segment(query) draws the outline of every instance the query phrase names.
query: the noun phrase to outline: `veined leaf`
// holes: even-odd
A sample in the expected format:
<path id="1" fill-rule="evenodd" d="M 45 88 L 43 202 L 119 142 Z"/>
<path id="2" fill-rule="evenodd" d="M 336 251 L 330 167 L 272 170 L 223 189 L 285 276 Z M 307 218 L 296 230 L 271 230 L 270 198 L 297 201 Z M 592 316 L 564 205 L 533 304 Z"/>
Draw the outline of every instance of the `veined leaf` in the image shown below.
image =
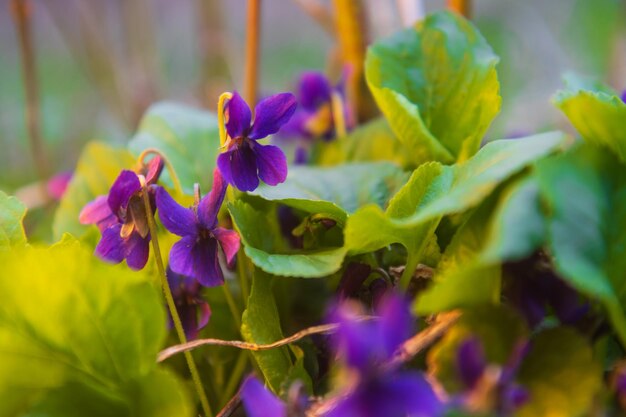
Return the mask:
<path id="1" fill-rule="evenodd" d="M 413 28 L 406 29 L 387 39 L 376 43 L 369 48 L 366 60 L 366 76 L 368 84 L 380 108 L 398 138 L 409 151 L 411 160 L 417 164 L 431 160 L 447 163 L 466 160 L 478 150 L 483 136 L 500 109 L 499 85 L 495 67 L 499 59 L 476 28 L 468 21 L 456 14 L 448 12 L 438 12 L 427 17 Z"/>
<path id="2" fill-rule="evenodd" d="M 15 247 L 20 247 L 25 245 L 27 240 L 22 223 L 24 217 L 26 213 L 26 208 L 24 204 L 20 202 L 17 198 L 9 196 L 0 190 L 0 252 L 9 250 Z"/>

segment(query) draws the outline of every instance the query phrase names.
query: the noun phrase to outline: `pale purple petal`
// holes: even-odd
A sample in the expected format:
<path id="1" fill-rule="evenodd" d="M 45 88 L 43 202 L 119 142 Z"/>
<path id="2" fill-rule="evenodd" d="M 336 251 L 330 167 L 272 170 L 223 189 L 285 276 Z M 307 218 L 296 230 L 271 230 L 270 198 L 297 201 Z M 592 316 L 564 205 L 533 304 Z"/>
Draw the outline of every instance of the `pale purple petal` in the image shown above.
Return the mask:
<path id="1" fill-rule="evenodd" d="M 226 259 L 229 265 L 231 265 L 240 247 L 240 239 L 239 234 L 235 231 L 222 228 L 217 228 L 213 230 L 214 236 L 219 242 L 226 257 Z"/>
<path id="2" fill-rule="evenodd" d="M 228 116 L 228 120 L 226 124 L 226 129 L 230 138 L 237 138 L 246 136 L 247 133 L 250 128 L 251 118 L 251 112 L 248 105 L 239 94 L 235 91 L 226 106 Z"/>
<path id="3" fill-rule="evenodd" d="M 73 171 L 67 171 L 56 174 L 48 180 L 46 186 L 48 194 L 55 200 L 60 200 L 64 194 L 71 180 L 73 175 Z"/>
<path id="4" fill-rule="evenodd" d="M 269 185 L 273 186 L 278 184 L 284 182 L 287 176 L 287 163 L 286 158 L 283 152 L 279 147 L 271 145 L 261 145 L 257 143 L 253 148 L 256 155 L 256 162 L 257 162 L 259 178 Z"/>
<path id="5" fill-rule="evenodd" d="M 125 256 L 127 264 L 132 270 L 139 270 L 143 269 L 147 262 L 149 255 L 149 246 L 150 238 L 149 234 L 146 238 L 141 237 L 140 233 L 134 232 L 124 241 L 125 249 Z"/>
<path id="6" fill-rule="evenodd" d="M 208 323 L 211 315 L 211 310 L 209 304 L 205 301 L 198 303 L 197 306 L 200 311 L 197 327 L 198 331 L 205 327 Z"/>
<path id="7" fill-rule="evenodd" d="M 218 168 L 215 168 L 213 174 L 213 181 L 212 188 L 209 194 L 202 198 L 198 207 L 198 217 L 203 226 L 208 229 L 213 229 L 217 224 L 217 216 L 225 196 L 227 185 Z"/>
<path id="8" fill-rule="evenodd" d="M 163 169 L 164 165 L 163 159 L 157 155 L 150 160 L 147 165 L 145 171 L 144 175 L 146 179 L 146 184 L 153 184 L 157 182 Z"/>
<path id="9" fill-rule="evenodd" d="M 255 154 L 247 144 L 232 149 L 219 155 L 217 162 L 218 167 L 225 181 L 242 191 L 253 191 L 258 187 L 259 181 L 257 173 L 257 166 Z"/>
<path id="10" fill-rule="evenodd" d="M 79 216 L 79 220 L 81 224 L 96 224 L 100 230 L 102 232 L 114 224 L 118 223 L 118 219 L 111 210 L 107 201 L 108 197 L 106 194 L 98 197 L 83 208 Z"/>
<path id="11" fill-rule="evenodd" d="M 291 117 L 296 110 L 297 104 L 295 96 L 290 93 L 281 93 L 269 97 L 259 102 L 255 109 L 255 118 L 254 123 L 248 137 L 251 139 L 260 139 L 277 132 Z"/>
<path id="12" fill-rule="evenodd" d="M 125 249 L 124 242 L 120 235 L 121 225 L 118 223 L 108 228 L 102 232 L 102 236 L 95 250 L 97 256 L 108 262 L 115 263 L 119 263 L 124 259 Z"/>
<path id="13" fill-rule="evenodd" d="M 164 188 L 159 187 L 156 192 L 156 205 L 158 209 L 160 219 L 166 229 L 171 232 L 179 236 L 195 236 L 197 232 L 197 224 L 196 217 L 192 209 L 181 206 L 174 200 Z"/>
<path id="14" fill-rule="evenodd" d="M 141 190 L 141 184 L 137 175 L 135 172 L 127 170 L 123 170 L 117 178 L 109 192 L 108 203 L 113 213 L 119 216 L 120 209 L 126 209 L 130 198 L 137 192 Z"/>
<path id="15" fill-rule="evenodd" d="M 327 78 L 322 73 L 314 71 L 310 71 L 302 73 L 299 83 L 299 95 L 300 103 L 306 110 L 314 110 L 321 105 L 329 102 L 331 97 L 331 86 Z"/>
<path id="16" fill-rule="evenodd" d="M 189 277 L 193 277 L 204 286 L 211 287 L 217 286 L 224 283 L 224 278 L 219 263 L 217 251 L 217 241 L 211 238 L 198 240 L 195 236 L 186 236 L 174 245 L 171 250 L 169 255 L 170 267 L 174 272 Z"/>
<path id="17" fill-rule="evenodd" d="M 260 381 L 254 377 L 248 377 L 244 382 L 241 389 L 241 397 L 246 413 L 248 417 L 287 417 L 287 409 L 285 404 L 277 397 L 264 387 Z"/>

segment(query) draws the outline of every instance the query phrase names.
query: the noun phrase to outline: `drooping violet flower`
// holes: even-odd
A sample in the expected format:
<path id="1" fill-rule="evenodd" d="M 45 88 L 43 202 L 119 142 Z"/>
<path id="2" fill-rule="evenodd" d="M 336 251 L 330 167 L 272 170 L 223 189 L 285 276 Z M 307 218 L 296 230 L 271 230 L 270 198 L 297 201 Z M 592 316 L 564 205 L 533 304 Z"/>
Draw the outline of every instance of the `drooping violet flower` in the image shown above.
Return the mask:
<path id="1" fill-rule="evenodd" d="M 343 394 L 340 401 L 330 410 L 324 413 L 324 417 L 374 417 L 397 416 L 439 416 L 445 409 L 428 382 L 420 373 L 387 368 L 385 364 L 411 333 L 412 318 L 407 304 L 404 299 L 393 294 L 388 294 L 381 302 L 379 311 L 380 317 L 376 320 L 359 320 L 358 312 L 351 303 L 344 303 L 330 316 L 340 324 L 333 341 L 336 352 L 357 378 L 349 392 Z"/>
<path id="2" fill-rule="evenodd" d="M 281 400 L 267 389 L 264 386 L 256 377 L 251 376 L 246 379 L 242 385 L 240 394 L 246 413 L 248 417 L 287 417 L 287 405 Z"/>
<path id="3" fill-rule="evenodd" d="M 185 334 L 188 340 L 192 340 L 196 338 L 199 331 L 207 325 L 211 314 L 211 310 L 209 305 L 202 297 L 200 293 L 201 287 L 199 283 L 196 279 L 188 277 L 175 273 L 168 267 L 166 272 L 167 278 L 176 306 L 177 311 L 182 323 Z M 170 326 L 174 325 L 170 315 Z"/>
<path id="4" fill-rule="evenodd" d="M 166 229 L 182 238 L 172 248 L 169 255 L 169 267 L 176 273 L 196 279 L 203 286 L 211 287 L 223 284 L 224 280 L 218 257 L 218 245 L 223 249 L 227 262 L 231 263 L 239 249 L 240 241 L 238 234 L 234 231 L 218 227 L 217 216 L 226 192 L 226 185 L 219 171 L 215 168 L 212 191 L 190 208 L 181 207 L 161 186 L 156 190 L 156 204 L 159 211 L 159 218 Z"/>
<path id="5" fill-rule="evenodd" d="M 626 102 L 626 90 L 624 90 L 621 95 L 621 99 L 625 104 Z"/>
<path id="6" fill-rule="evenodd" d="M 96 248 L 96 253 L 100 258 L 109 262 L 118 263 L 125 259 L 131 269 L 139 270 L 144 267 L 148 259 L 150 238 L 147 215 L 153 215 L 155 210 L 153 185 L 157 182 L 163 167 L 163 160 L 156 155 L 147 165 L 143 165 L 138 171 L 123 170 L 117 178 L 111 188 L 108 195 L 100 196 L 85 206 L 79 215 L 79 219 L 82 224 L 95 224 L 100 229 L 102 236 Z M 148 192 L 151 203 L 152 213 L 146 213 L 143 198 L 143 192 Z"/>
<path id="7" fill-rule="evenodd" d="M 248 105 L 237 92 L 234 92 L 225 109 L 227 116 L 226 128 L 228 139 L 225 145 L 228 149 L 218 156 L 217 164 L 226 182 L 243 191 L 253 191 L 259 186 L 259 178 L 269 185 L 276 185 L 283 182 L 287 175 L 287 164 L 285 155 L 279 147 L 271 145 L 261 145 L 258 140 L 278 132 L 281 127 L 291 118 L 297 106 L 295 98 L 291 93 L 284 93 L 273 95 L 259 102 L 255 108 L 255 116 L 254 121 L 251 125 L 251 112 Z"/>
<path id="8" fill-rule="evenodd" d="M 62 198 L 73 175 L 73 171 L 65 171 L 59 173 L 55 175 L 47 181 L 46 187 L 48 194 L 53 200 L 58 201 Z"/>

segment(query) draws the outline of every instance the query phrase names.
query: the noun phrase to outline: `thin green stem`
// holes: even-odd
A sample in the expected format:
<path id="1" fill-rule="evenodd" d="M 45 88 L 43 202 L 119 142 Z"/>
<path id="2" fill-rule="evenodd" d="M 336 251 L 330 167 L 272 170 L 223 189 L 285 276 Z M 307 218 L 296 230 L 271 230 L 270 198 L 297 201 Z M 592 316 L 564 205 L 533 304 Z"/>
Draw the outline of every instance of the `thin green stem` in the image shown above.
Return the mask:
<path id="1" fill-rule="evenodd" d="M 400 286 L 403 290 L 407 290 L 410 284 L 415 271 L 418 265 L 419 261 L 419 257 L 415 257 L 409 254 L 407 258 L 407 262 L 404 270 L 401 276 L 400 281 Z"/>
<path id="2" fill-rule="evenodd" d="M 176 332 L 181 343 L 186 343 L 187 341 L 180 317 L 178 314 L 175 303 L 167 278 L 160 250 L 154 217 L 150 214 L 152 211 L 148 193 L 143 191 L 143 200 L 147 216 L 148 224 L 150 232 L 153 250 L 163 290 Z M 206 417 L 212 417 L 213 414 L 201 381 L 197 367 L 190 352 L 186 351 L 184 355 L 192 377 L 203 410 Z"/>
<path id="3" fill-rule="evenodd" d="M 239 385 L 241 379 L 246 368 L 246 364 L 249 357 L 250 353 L 244 350 L 240 351 L 235 364 L 232 372 L 227 382 L 225 390 L 223 395 L 220 399 L 220 403 L 223 403 L 235 393 Z"/>
<path id="4" fill-rule="evenodd" d="M 249 297 L 248 271 L 247 264 L 248 260 L 242 248 L 237 255 L 237 265 L 238 273 L 240 280 L 240 284 L 242 296 L 245 305 Z"/>

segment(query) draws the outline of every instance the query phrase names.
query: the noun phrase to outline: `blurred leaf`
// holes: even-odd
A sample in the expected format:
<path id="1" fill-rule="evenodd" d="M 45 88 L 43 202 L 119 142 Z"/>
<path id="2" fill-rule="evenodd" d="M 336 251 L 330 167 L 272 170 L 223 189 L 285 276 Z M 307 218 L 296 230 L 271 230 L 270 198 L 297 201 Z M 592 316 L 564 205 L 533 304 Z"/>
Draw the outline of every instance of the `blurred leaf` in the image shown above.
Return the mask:
<path id="1" fill-rule="evenodd" d="M 184 190 L 188 194 L 193 194 L 194 183 L 199 183 L 202 189 L 207 191 L 211 188 L 213 170 L 220 146 L 217 118 L 214 113 L 180 104 L 169 102 L 160 102 L 151 106 L 143 117 L 136 133 L 129 144 L 129 149 L 136 155 L 149 148 L 155 148 L 165 155 L 173 166 Z M 165 185 L 174 187 L 166 168 L 161 178 Z"/>
<path id="2" fill-rule="evenodd" d="M 472 24 L 460 16 L 449 12 L 439 12 L 431 15 L 413 27 L 400 32 L 388 39 L 375 43 L 369 48 L 366 61 L 366 77 L 371 90 L 381 110 L 399 139 L 409 151 L 411 160 L 416 163 L 432 160 L 448 163 L 466 160 L 478 150 L 483 136 L 500 109 L 499 86 L 495 66 L 499 60 L 482 36 Z"/>
<path id="3" fill-rule="evenodd" d="M 0 190 L 0 252 L 9 250 L 15 247 L 19 247 L 23 246 L 27 243 L 27 239 L 25 233 L 22 222 L 26 212 L 26 206 L 16 198 L 7 195 Z"/>
<path id="4" fill-rule="evenodd" d="M 588 145 L 583 145 L 568 153 L 540 162 L 537 166 L 537 175 L 542 193 L 550 208 L 549 225 L 549 246 L 559 273 L 578 290 L 603 302 L 623 345 L 626 346 L 626 318 L 623 307 L 626 303 L 626 209 L 626 168 L 610 154 Z"/>
<path id="5" fill-rule="evenodd" d="M 587 341 L 574 330 L 567 328 L 557 328 L 544 331 L 533 338 L 530 351 L 524 359 L 518 375 L 518 381 L 529 390 L 529 401 L 520 408 L 515 415 L 521 417 L 574 417 L 584 415 L 591 409 L 594 403 L 594 399 L 602 386 L 602 375 L 601 368 L 593 357 L 593 352 Z"/>
<path id="6" fill-rule="evenodd" d="M 617 94 L 600 85 L 592 85 L 587 81 L 574 77 L 570 77 L 566 90 L 559 91 L 554 99 L 555 105 L 560 108 L 585 140 L 593 144 L 605 146 L 615 153 L 622 161 L 626 163 L 626 105 Z"/>
<path id="7" fill-rule="evenodd" d="M 60 239 L 64 233 L 69 233 L 77 237 L 82 237 L 90 228 L 80 224 L 78 218 L 83 207 L 99 195 L 107 194 L 112 184 L 123 169 L 130 169 L 134 167 L 135 161 L 131 154 L 125 149 L 116 149 L 99 142 L 90 142 L 86 146 L 79 159 L 71 181 L 54 215 L 53 228 L 54 240 Z"/>
<path id="8" fill-rule="evenodd" d="M 283 338 L 279 317 L 272 288 L 273 277 L 257 269 L 253 277 L 251 292 L 248 301 L 247 308 L 243 313 L 241 334 L 246 341 L 259 344 L 271 343 Z M 271 389 L 278 394 L 284 389 L 289 388 L 284 385 L 291 375 L 296 375 L 300 378 L 309 378 L 304 370 L 302 361 L 298 360 L 294 365 L 287 347 L 282 347 L 265 351 L 252 352 Z M 310 385 L 310 381 L 304 380 L 305 385 Z"/>
<path id="9" fill-rule="evenodd" d="M 251 193 L 269 201 L 275 201 L 311 213 L 329 214 L 335 219 L 344 223 L 347 215 L 354 212 L 363 205 L 373 203 L 380 207 L 384 207 L 391 196 L 405 183 L 407 176 L 398 166 L 387 162 L 374 162 L 341 165 L 333 167 L 317 167 L 295 166 L 290 168 L 288 176 L 285 182 L 276 186 L 260 185 L 257 190 Z"/>
<path id="10" fill-rule="evenodd" d="M 462 343 L 473 337 L 477 338 L 481 343 L 488 363 L 502 365 L 507 362 L 517 343 L 526 340 L 529 333 L 524 321 L 514 311 L 504 307 L 484 306 L 474 309 L 465 311 L 459 320 L 429 352 L 427 357 L 428 367 L 430 371 L 443 385 L 448 392 L 453 393 L 459 392 L 463 388 L 462 381 L 458 368 L 458 350 Z"/>
<path id="11" fill-rule="evenodd" d="M 229 204 L 229 210 L 240 234 L 246 255 L 259 267 L 265 271 L 276 275 L 308 278 L 325 276 L 333 273 L 340 269 L 346 250 L 341 247 L 316 250 L 284 252 L 277 243 L 275 234 L 267 232 L 267 228 L 262 226 L 267 223 L 267 213 L 256 209 L 250 205 L 238 199 L 234 203 Z M 331 203 L 322 202 L 330 205 Z"/>
<path id="12" fill-rule="evenodd" d="M 103 409 L 120 416 L 162 416 L 175 409 L 178 415 L 191 415 L 191 407 L 180 383 L 172 376 L 157 370 L 155 358 L 164 341 L 166 320 L 160 295 L 144 274 L 133 272 L 121 266 L 110 266 L 98 260 L 77 242 L 67 239 L 49 249 L 27 248 L 1 256 L 2 276 L 12 277 L 0 281 L 0 350 L 4 353 L 0 365 L 0 415 L 20 415 L 28 411 L 45 410 L 53 415 L 91 415 L 92 410 Z M 76 400 L 76 393 L 85 394 L 85 400 Z"/>

